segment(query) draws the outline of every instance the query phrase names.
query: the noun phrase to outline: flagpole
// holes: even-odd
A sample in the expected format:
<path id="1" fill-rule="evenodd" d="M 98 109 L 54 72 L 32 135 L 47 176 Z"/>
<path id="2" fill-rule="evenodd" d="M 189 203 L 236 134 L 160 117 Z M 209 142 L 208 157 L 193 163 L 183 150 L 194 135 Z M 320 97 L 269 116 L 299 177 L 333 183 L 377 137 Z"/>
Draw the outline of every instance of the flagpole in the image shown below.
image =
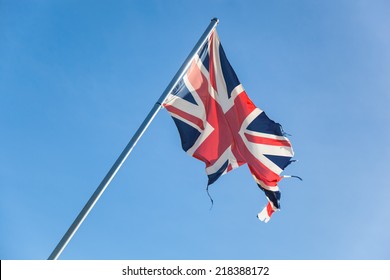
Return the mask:
<path id="1" fill-rule="evenodd" d="M 70 241 L 73 236 L 87 216 L 98 200 L 110 183 L 135 146 L 161 108 L 163 103 L 167 97 L 176 86 L 189 67 L 192 60 L 196 53 L 199 51 L 206 41 L 210 34 L 219 22 L 218 18 L 213 18 L 208 26 L 178 71 L 151 110 L 136 132 L 122 152 L 109 171 L 97 188 L 86 204 L 62 238 L 48 258 L 48 260 L 56 260 L 60 255 Z"/>

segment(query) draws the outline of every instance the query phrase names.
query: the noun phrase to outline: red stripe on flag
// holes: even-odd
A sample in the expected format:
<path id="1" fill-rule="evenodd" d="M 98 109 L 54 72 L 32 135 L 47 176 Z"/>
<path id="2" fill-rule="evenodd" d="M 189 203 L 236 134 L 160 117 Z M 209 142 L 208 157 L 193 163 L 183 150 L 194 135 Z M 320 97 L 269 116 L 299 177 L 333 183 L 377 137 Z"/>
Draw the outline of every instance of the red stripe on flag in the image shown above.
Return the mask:
<path id="1" fill-rule="evenodd" d="M 271 216 L 275 211 L 274 211 L 272 206 L 270 202 L 269 202 L 267 206 L 267 213 L 270 218 Z"/>
<path id="2" fill-rule="evenodd" d="M 164 104 L 164 106 L 169 112 L 177 115 L 195 124 L 202 130 L 204 130 L 204 128 L 203 121 L 200 119 L 189 114 L 170 105 Z"/>
<path id="3" fill-rule="evenodd" d="M 248 141 L 259 144 L 262 144 L 276 146 L 286 146 L 291 147 L 291 145 L 289 141 L 287 140 L 282 140 L 274 139 L 258 136 L 253 135 L 246 133 L 245 134 L 245 135 L 248 140 Z"/>
<path id="4" fill-rule="evenodd" d="M 209 72 L 210 82 L 215 91 L 218 91 L 216 84 L 215 71 L 214 66 L 215 68 L 214 61 L 214 49 L 213 51 L 214 43 L 214 33 L 215 35 L 214 31 L 210 37 L 209 52 Z"/>

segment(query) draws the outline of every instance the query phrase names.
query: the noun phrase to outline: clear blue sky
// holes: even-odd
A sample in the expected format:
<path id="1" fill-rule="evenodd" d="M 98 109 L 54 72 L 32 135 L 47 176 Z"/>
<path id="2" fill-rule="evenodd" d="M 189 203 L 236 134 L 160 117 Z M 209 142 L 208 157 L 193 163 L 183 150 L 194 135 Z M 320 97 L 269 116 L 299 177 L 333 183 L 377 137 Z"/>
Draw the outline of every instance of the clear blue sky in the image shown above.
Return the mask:
<path id="1" fill-rule="evenodd" d="M 97 186 L 175 73 L 212 18 L 219 17 L 218 32 L 228 58 L 251 99 L 290 134 L 298 162 L 288 167 L 284 173 L 302 176 L 304 181 L 286 179 L 281 182 L 282 208 L 267 225 L 261 222 L 255 216 L 266 204 L 265 198 L 254 182 L 246 165 L 222 177 L 210 190 L 215 202 L 212 210 L 205 190 L 207 179 L 203 163 L 190 157 L 181 150 L 179 135 L 167 112 L 161 111 L 118 174 L 63 253 L 61 259 L 390 259 L 390 191 L 389 187 L 390 95 L 390 5 L 388 1 L 311 1 L 43 1 L 0 0 L 0 259 L 46 259 Z"/>

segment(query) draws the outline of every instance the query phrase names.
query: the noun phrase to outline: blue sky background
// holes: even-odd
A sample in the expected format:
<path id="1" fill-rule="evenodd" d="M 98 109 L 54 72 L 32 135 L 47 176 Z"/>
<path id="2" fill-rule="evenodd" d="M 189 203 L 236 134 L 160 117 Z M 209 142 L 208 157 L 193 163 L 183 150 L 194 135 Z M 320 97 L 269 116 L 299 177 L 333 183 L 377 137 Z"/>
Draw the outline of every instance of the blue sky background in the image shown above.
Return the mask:
<path id="1" fill-rule="evenodd" d="M 282 211 L 276 213 L 267 225 L 255 218 L 267 201 L 254 182 L 246 165 L 223 177 L 209 189 L 215 201 L 212 211 L 205 189 L 207 180 L 203 163 L 190 157 L 181 150 L 179 135 L 167 112 L 161 111 L 118 174 L 62 254 L 61 259 L 390 259 L 390 191 L 389 187 L 390 95 L 390 5 L 388 1 L 357 0 L 297 1 L 43 1 L 0 0 L 0 259 L 46 259 L 102 179 L 180 66 L 212 18 L 219 17 L 218 32 L 228 58 L 251 99 L 290 134 L 298 162 L 288 167 L 284 174 L 300 175 L 304 180 L 285 179 L 280 184 L 282 192 Z"/>

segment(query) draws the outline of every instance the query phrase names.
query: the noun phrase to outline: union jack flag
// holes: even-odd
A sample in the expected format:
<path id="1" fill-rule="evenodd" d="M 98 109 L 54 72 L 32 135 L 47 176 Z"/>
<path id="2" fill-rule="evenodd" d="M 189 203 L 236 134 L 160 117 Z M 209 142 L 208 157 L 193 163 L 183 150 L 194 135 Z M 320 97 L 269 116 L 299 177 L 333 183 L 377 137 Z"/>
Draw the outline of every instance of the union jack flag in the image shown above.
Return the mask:
<path id="1" fill-rule="evenodd" d="M 219 177 L 236 168 L 246 163 L 254 179 L 267 198 L 269 204 L 257 215 L 260 220 L 267 222 L 275 211 L 280 209 L 280 192 L 277 184 L 283 177 L 279 175 L 291 161 L 294 153 L 290 141 L 285 136 L 280 125 L 268 118 L 265 112 L 255 106 L 248 96 L 227 59 L 215 29 L 205 44 L 193 59 L 188 70 L 163 105 L 171 115 L 179 131 L 182 147 L 188 154 L 206 163 L 206 172 L 208 176 L 208 185 L 214 183 Z"/>

